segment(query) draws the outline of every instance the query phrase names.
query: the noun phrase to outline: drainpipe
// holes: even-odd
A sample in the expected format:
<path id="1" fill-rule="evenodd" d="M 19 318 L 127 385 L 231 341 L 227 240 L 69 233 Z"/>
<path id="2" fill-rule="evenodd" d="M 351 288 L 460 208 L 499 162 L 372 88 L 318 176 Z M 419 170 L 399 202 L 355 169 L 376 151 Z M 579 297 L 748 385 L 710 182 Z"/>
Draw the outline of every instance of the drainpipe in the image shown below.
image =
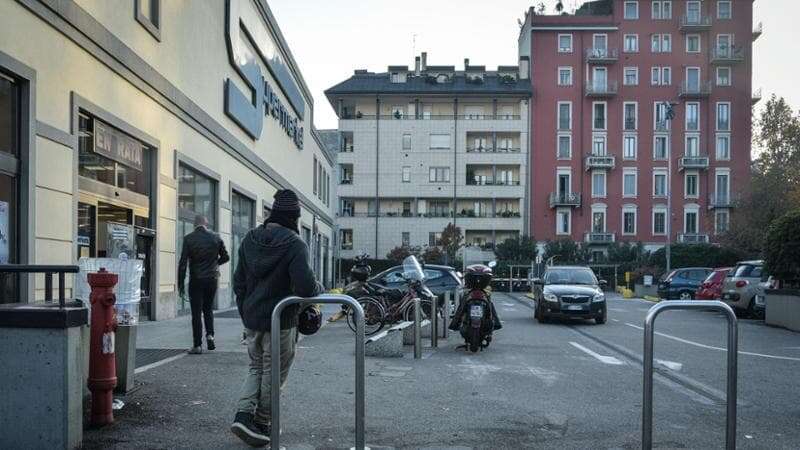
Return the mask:
<path id="1" fill-rule="evenodd" d="M 375 177 L 375 200 L 376 204 L 375 211 L 375 245 L 374 258 L 379 259 L 378 253 L 379 245 L 379 225 L 380 211 L 379 188 L 379 159 L 380 161 L 379 152 L 379 134 L 381 116 L 380 103 L 379 97 L 376 97 L 376 161 L 375 166 L 376 170 Z"/>

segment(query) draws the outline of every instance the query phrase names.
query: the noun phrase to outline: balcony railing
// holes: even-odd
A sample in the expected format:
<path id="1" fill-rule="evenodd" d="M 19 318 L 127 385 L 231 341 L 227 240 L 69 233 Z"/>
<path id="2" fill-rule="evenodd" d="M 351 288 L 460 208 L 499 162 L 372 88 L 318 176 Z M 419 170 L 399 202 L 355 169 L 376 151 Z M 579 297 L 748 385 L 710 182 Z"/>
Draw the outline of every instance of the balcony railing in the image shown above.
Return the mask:
<path id="1" fill-rule="evenodd" d="M 696 31 L 708 29 L 712 26 L 712 20 L 710 16 L 699 14 L 701 15 L 687 15 L 681 16 L 680 21 L 680 30 L 686 32 Z"/>
<path id="2" fill-rule="evenodd" d="M 552 192 L 549 198 L 549 202 L 550 208 L 558 207 L 562 206 L 579 207 L 581 204 L 581 194 L 572 192 L 564 193 L 566 192 Z"/>
<path id="3" fill-rule="evenodd" d="M 679 90 L 679 96 L 682 98 L 697 98 L 706 97 L 711 94 L 712 86 L 711 81 L 691 82 L 684 80 L 681 84 Z"/>
<path id="4" fill-rule="evenodd" d="M 758 39 L 762 34 L 763 32 L 763 22 L 759 22 L 753 30 L 752 40 L 754 41 Z"/>
<path id="5" fill-rule="evenodd" d="M 520 180 L 493 180 L 489 179 L 485 180 L 474 180 L 476 179 L 468 180 L 466 181 L 466 185 L 471 186 L 516 186 L 520 185 Z"/>
<path id="6" fill-rule="evenodd" d="M 587 48 L 585 51 L 586 60 L 590 63 L 601 64 L 608 64 L 616 62 L 619 58 L 619 53 L 618 49 L 598 48 Z"/>
<path id="7" fill-rule="evenodd" d="M 518 153 L 522 150 L 518 147 L 493 147 L 490 145 L 485 146 L 468 146 L 466 149 L 467 153 Z"/>
<path id="8" fill-rule="evenodd" d="M 727 64 L 740 62 L 744 61 L 745 57 L 743 48 L 738 46 L 729 46 L 715 46 L 711 48 L 710 57 L 710 62 L 713 64 Z"/>
<path id="9" fill-rule="evenodd" d="M 608 97 L 615 96 L 618 92 L 618 82 L 614 80 L 603 83 L 595 83 L 591 81 L 586 85 L 585 90 L 585 95 L 589 97 Z"/>
<path id="10" fill-rule="evenodd" d="M 679 158 L 679 170 L 690 169 L 707 169 L 709 166 L 709 157 L 705 156 L 684 156 Z"/>
<path id="11" fill-rule="evenodd" d="M 586 155 L 586 170 L 597 169 L 606 169 L 610 170 L 614 168 L 614 163 L 616 162 L 616 158 L 612 155 Z"/>
<path id="12" fill-rule="evenodd" d="M 736 199 L 729 193 L 712 193 L 709 195 L 708 206 L 709 209 L 717 209 L 732 208 Z"/>
<path id="13" fill-rule="evenodd" d="M 697 233 L 679 233 L 677 238 L 678 243 L 689 244 L 700 244 L 709 242 L 709 237 L 707 234 Z"/>
<path id="14" fill-rule="evenodd" d="M 585 235 L 585 242 L 591 244 L 609 244 L 615 242 L 615 233 L 603 232 L 587 232 Z"/>

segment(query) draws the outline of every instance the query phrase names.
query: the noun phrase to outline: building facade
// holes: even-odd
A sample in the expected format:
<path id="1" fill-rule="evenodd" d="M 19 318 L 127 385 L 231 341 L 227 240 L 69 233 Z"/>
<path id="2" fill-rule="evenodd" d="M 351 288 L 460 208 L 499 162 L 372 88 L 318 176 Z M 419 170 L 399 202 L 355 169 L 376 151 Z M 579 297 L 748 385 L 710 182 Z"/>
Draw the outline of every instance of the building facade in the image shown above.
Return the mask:
<path id="1" fill-rule="evenodd" d="M 274 192 L 280 188 L 294 188 L 302 201 L 301 235 L 310 245 L 314 267 L 322 281 L 331 283 L 333 228 L 331 181 L 333 158 L 322 146 L 313 125 L 314 107 L 311 95 L 265 0 L 232 0 L 224 2 L 177 2 L 157 0 L 75 1 L 23 0 L 0 2 L 0 227 L 3 233 L 0 255 L 1 262 L 39 264 L 75 264 L 79 257 L 113 257 L 110 223 L 131 232 L 136 257 L 145 260 L 141 319 L 168 319 L 188 310 L 188 301 L 176 293 L 177 264 L 184 235 L 192 230 L 196 214 L 207 216 L 211 229 L 220 234 L 234 260 L 221 268 L 217 307 L 226 308 L 233 303 L 230 282 L 239 244 L 247 232 L 267 217 Z M 18 282 L 3 280 L 2 302 L 27 301 L 44 298 L 44 282 L 30 278 Z"/>
<path id="2" fill-rule="evenodd" d="M 752 1 L 708 0 L 699 1 L 641 0 L 603 0 L 587 2 L 573 14 L 553 16 L 528 14 L 520 36 L 520 55 L 531 57 L 531 79 L 534 89 L 531 112 L 532 142 L 531 219 L 530 233 L 541 242 L 561 238 L 585 241 L 598 253 L 613 241 L 643 242 L 650 249 L 661 247 L 668 241 L 688 243 L 713 242 L 716 235 L 728 229 L 731 209 L 739 195 L 749 184 L 752 103 L 759 98 L 752 94 L 752 44 L 761 29 L 753 30 Z"/>
<path id="3" fill-rule="evenodd" d="M 337 155 L 338 177 L 336 213 L 341 257 L 346 259 L 365 252 L 376 258 L 384 258 L 391 249 L 401 246 L 422 247 L 437 246 L 442 230 L 452 222 L 464 233 L 470 260 L 490 259 L 494 245 L 508 238 L 520 236 L 526 228 L 526 196 L 528 173 L 529 86 L 527 57 L 518 65 L 498 67 L 494 72 L 465 60 L 463 71 L 454 67 L 427 65 L 427 56 L 424 52 L 416 59 L 415 67 L 389 66 L 386 72 L 378 73 L 356 70 L 353 76 L 327 90 L 326 94 L 338 115 L 341 146 Z"/>

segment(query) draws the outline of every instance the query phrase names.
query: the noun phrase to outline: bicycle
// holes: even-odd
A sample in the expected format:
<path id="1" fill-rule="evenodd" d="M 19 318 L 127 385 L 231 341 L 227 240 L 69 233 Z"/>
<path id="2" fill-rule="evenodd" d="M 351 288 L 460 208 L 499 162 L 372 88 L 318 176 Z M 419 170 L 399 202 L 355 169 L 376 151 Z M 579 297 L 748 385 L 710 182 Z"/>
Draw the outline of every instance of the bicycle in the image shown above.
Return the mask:
<path id="1" fill-rule="evenodd" d="M 402 320 L 409 321 L 414 321 L 414 299 L 427 295 L 422 292 L 422 281 L 408 280 L 406 291 L 400 299 L 390 297 L 388 289 L 380 294 L 384 295 L 367 296 L 356 299 L 364 311 L 365 335 L 371 335 L 378 333 L 388 324 L 393 324 Z M 427 299 L 420 299 L 420 320 L 430 319 L 431 315 L 432 301 Z M 355 321 L 355 315 L 353 311 L 347 311 L 347 325 L 355 332 L 356 328 Z"/>

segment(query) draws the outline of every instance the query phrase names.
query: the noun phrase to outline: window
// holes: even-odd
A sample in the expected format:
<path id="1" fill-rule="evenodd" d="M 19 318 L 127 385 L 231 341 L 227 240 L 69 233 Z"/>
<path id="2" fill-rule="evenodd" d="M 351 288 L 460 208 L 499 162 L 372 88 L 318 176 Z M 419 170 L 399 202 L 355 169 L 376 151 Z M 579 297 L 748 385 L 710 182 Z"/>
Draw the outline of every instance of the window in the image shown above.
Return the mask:
<path id="1" fill-rule="evenodd" d="M 0 217 L 4 218 L 5 227 L 0 230 L 0 264 L 10 264 L 19 263 L 19 219 L 22 215 L 19 209 L 19 198 L 21 182 L 20 139 L 23 114 L 21 107 L 23 92 L 19 84 L 12 80 L 3 76 L 0 71 Z M 0 278 L 0 303 L 22 301 L 27 300 L 19 300 L 21 294 L 14 275 Z M 79 217 L 79 235 L 81 229 Z M 7 160 L 10 164 L 3 164 Z"/>
<path id="2" fill-rule="evenodd" d="M 572 34 L 558 34 L 558 53 L 570 53 L 573 51 L 572 42 Z"/>
<path id="3" fill-rule="evenodd" d="M 429 244 L 427 244 L 431 247 L 435 247 L 440 245 L 441 243 L 441 232 L 429 232 Z"/>
<path id="4" fill-rule="evenodd" d="M 571 159 L 571 142 L 572 140 L 571 135 L 558 135 L 558 140 L 557 159 Z"/>
<path id="5" fill-rule="evenodd" d="M 726 102 L 717 103 L 716 128 L 719 131 L 730 131 L 730 103 Z"/>
<path id="6" fill-rule="evenodd" d="M 653 222 L 652 231 L 653 235 L 666 235 L 666 209 L 653 209 Z"/>
<path id="7" fill-rule="evenodd" d="M 313 158 L 313 193 L 316 195 L 318 192 L 318 163 L 315 155 Z"/>
<path id="8" fill-rule="evenodd" d="M 668 0 L 656 0 L 652 2 L 652 19 L 657 20 L 668 20 L 672 18 L 672 2 Z"/>
<path id="9" fill-rule="evenodd" d="M 160 31 L 161 21 L 160 0 L 135 0 L 135 19 L 154 37 L 160 41 Z"/>
<path id="10" fill-rule="evenodd" d="M 596 171 L 592 173 L 592 197 L 606 197 L 606 173 L 603 171 Z"/>
<path id="11" fill-rule="evenodd" d="M 684 190 L 684 194 L 686 198 L 699 198 L 699 192 L 698 179 L 699 177 L 697 173 L 686 173 L 685 176 Z"/>
<path id="12" fill-rule="evenodd" d="M 572 77 L 572 67 L 558 67 L 558 86 L 570 86 L 573 84 Z"/>
<path id="13" fill-rule="evenodd" d="M 595 135 L 592 139 L 592 156 L 603 156 L 607 154 L 606 135 Z"/>
<path id="14" fill-rule="evenodd" d="M 701 14 L 700 1 L 696 1 L 687 1 L 686 8 L 686 19 L 688 23 L 693 24 L 699 24 L 701 21 Z"/>
<path id="15" fill-rule="evenodd" d="M 561 198 L 566 198 L 571 192 L 571 173 L 566 168 L 566 171 L 559 170 L 557 174 L 557 192 Z"/>
<path id="16" fill-rule="evenodd" d="M 593 233 L 606 233 L 606 212 L 604 208 L 597 207 L 597 209 L 593 208 L 592 215 L 592 229 L 591 229 Z"/>
<path id="17" fill-rule="evenodd" d="M 701 40 L 700 35 L 691 34 L 686 36 L 686 53 L 697 53 L 701 51 L 700 44 Z"/>
<path id="18" fill-rule="evenodd" d="M 571 106 L 572 106 L 570 102 L 558 102 L 558 130 L 571 130 L 572 121 L 571 120 Z"/>
<path id="19" fill-rule="evenodd" d="M 354 213 L 354 204 L 353 200 L 345 199 L 340 199 L 340 214 L 344 217 L 353 217 Z"/>
<path id="20" fill-rule="evenodd" d="M 637 227 L 637 213 L 635 207 L 623 207 L 623 214 L 622 218 L 623 224 L 622 235 L 635 235 Z"/>
<path id="21" fill-rule="evenodd" d="M 716 137 L 716 160 L 730 160 L 730 135 L 726 134 L 718 134 Z"/>
<path id="22" fill-rule="evenodd" d="M 593 129 L 598 130 L 605 130 L 607 125 L 606 122 L 606 108 L 607 106 L 605 102 L 595 102 L 593 105 Z"/>
<path id="23" fill-rule="evenodd" d="M 450 171 L 449 167 L 430 167 L 429 172 L 429 182 L 436 183 L 450 183 Z"/>
<path id="24" fill-rule="evenodd" d="M 628 160 L 634 160 L 637 158 L 638 140 L 637 136 L 634 134 L 627 134 L 623 136 L 623 159 Z"/>
<path id="25" fill-rule="evenodd" d="M 671 84 L 671 67 L 656 67 L 651 68 L 651 85 L 658 86 L 667 86 Z"/>
<path id="26" fill-rule="evenodd" d="M 571 234 L 571 211 L 568 209 L 558 209 L 556 215 L 556 235 L 567 235 Z"/>
<path id="27" fill-rule="evenodd" d="M 353 229 L 340 229 L 340 241 L 342 250 L 353 250 Z"/>
<path id="28" fill-rule="evenodd" d="M 402 167 L 402 182 L 405 183 L 410 183 L 411 179 L 411 167 L 409 166 L 406 166 Z"/>
<path id="29" fill-rule="evenodd" d="M 412 139 L 411 134 L 403 134 L 402 139 L 402 146 L 403 150 L 411 150 L 412 146 Z"/>
<path id="30" fill-rule="evenodd" d="M 407 75 L 408 74 L 404 73 L 392 72 L 390 78 L 391 83 L 405 83 L 407 80 Z"/>
<path id="31" fill-rule="evenodd" d="M 728 169 L 717 169 L 715 176 L 715 193 L 716 199 L 730 201 L 730 174 Z"/>
<path id="32" fill-rule="evenodd" d="M 232 276 L 237 265 L 240 246 L 246 235 L 255 225 L 255 201 L 247 196 L 243 195 L 236 191 L 231 191 L 231 254 L 230 252 L 231 260 L 230 268 Z"/>
<path id="33" fill-rule="evenodd" d="M 638 85 L 638 77 L 639 73 L 638 71 L 638 67 L 626 67 L 624 70 L 624 77 L 623 84 L 627 86 L 634 86 Z"/>
<path id="34" fill-rule="evenodd" d="M 684 212 L 684 233 L 689 234 L 698 234 L 698 216 L 699 212 L 695 209 L 685 209 Z"/>
<path id="35" fill-rule="evenodd" d="M 717 210 L 715 214 L 715 234 L 722 234 L 728 232 L 730 227 L 730 221 L 729 212 L 726 210 Z"/>
<path id="36" fill-rule="evenodd" d="M 670 120 L 667 119 L 673 119 L 668 116 L 669 105 L 665 102 L 654 102 L 654 129 L 658 131 L 667 131 L 670 127 Z"/>
<path id="37" fill-rule="evenodd" d="M 684 86 L 687 92 L 693 93 L 697 93 L 701 92 L 700 68 L 696 67 L 686 67 L 686 77 Z"/>
<path id="38" fill-rule="evenodd" d="M 668 136 L 654 136 L 654 149 L 653 156 L 654 160 L 666 160 L 667 158 Z"/>
<path id="39" fill-rule="evenodd" d="M 717 73 L 716 82 L 717 86 L 731 86 L 731 67 L 718 67 L 716 73 Z"/>
<path id="40" fill-rule="evenodd" d="M 718 0 L 717 3 L 717 19 L 728 20 L 732 18 L 732 1 L 728 0 Z"/>
<path id="41" fill-rule="evenodd" d="M 450 149 L 450 134 L 430 134 L 430 149 Z"/>
<path id="42" fill-rule="evenodd" d="M 627 131 L 633 131 L 637 129 L 638 122 L 637 119 L 637 102 L 625 102 L 623 105 L 624 114 L 624 118 L 623 129 Z"/>
<path id="43" fill-rule="evenodd" d="M 217 181 L 182 163 L 179 163 L 178 172 L 178 205 L 180 221 L 186 221 L 186 232 L 191 231 L 194 227 L 193 221 L 198 214 L 206 217 L 209 223 L 209 229 L 216 230 L 217 204 Z"/>
<path id="44" fill-rule="evenodd" d="M 699 131 L 699 125 L 700 121 L 699 116 L 699 111 L 700 105 L 696 102 L 686 102 L 686 110 L 685 127 L 686 131 Z"/>
<path id="45" fill-rule="evenodd" d="M 608 92 L 608 70 L 604 67 L 594 67 L 591 81 L 592 87 L 595 92 Z"/>
<path id="46" fill-rule="evenodd" d="M 625 1 L 624 6 L 624 19 L 629 20 L 635 20 L 639 18 L 639 5 L 638 1 Z"/>
<path id="47" fill-rule="evenodd" d="M 651 53 L 667 53 L 671 52 L 671 34 L 653 34 L 651 37 Z"/>
<path id="48" fill-rule="evenodd" d="M 667 174 L 665 170 L 659 170 L 654 172 L 653 177 L 653 195 L 656 197 L 665 197 L 667 194 Z"/>
<path id="49" fill-rule="evenodd" d="M 637 171 L 634 169 L 625 169 L 623 173 L 623 197 L 628 197 L 628 198 L 637 196 Z"/>
<path id="50" fill-rule="evenodd" d="M 634 53 L 639 51 L 638 35 L 634 34 L 626 34 L 624 37 L 624 52 Z"/>
<path id="51" fill-rule="evenodd" d="M 402 246 L 405 247 L 410 247 L 410 233 L 408 232 L 402 232 L 401 234 L 401 238 Z"/>
<path id="52" fill-rule="evenodd" d="M 686 135 L 685 142 L 685 156 L 694 157 L 699 156 L 699 136 L 696 134 Z"/>

